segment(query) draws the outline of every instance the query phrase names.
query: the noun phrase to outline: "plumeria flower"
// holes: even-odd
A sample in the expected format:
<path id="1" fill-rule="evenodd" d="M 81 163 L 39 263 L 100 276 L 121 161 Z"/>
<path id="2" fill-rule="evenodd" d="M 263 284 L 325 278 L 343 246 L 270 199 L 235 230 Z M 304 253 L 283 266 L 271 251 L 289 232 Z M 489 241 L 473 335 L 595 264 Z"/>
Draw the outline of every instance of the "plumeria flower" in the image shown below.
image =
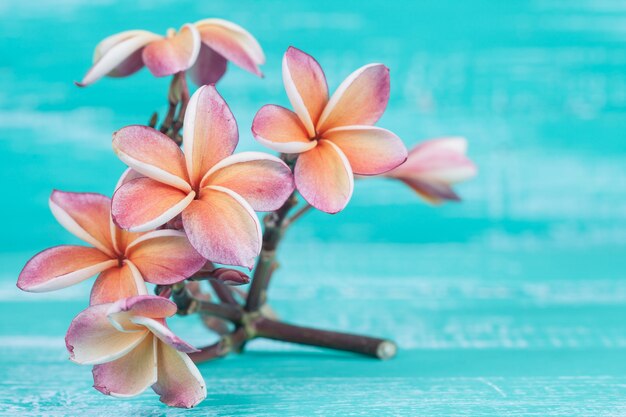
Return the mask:
<path id="1" fill-rule="evenodd" d="M 461 199 L 453 189 L 452 185 L 470 179 L 476 175 L 477 169 L 473 162 L 466 157 L 467 147 L 467 140 L 461 136 L 428 140 L 418 145 L 410 151 L 407 161 L 397 168 L 385 174 L 385 176 L 403 181 L 427 201 L 433 204 L 439 204 L 447 200 L 458 201 Z"/>
<path id="2" fill-rule="evenodd" d="M 198 271 L 206 262 L 194 249 L 183 232 L 172 230 L 160 230 L 147 233 L 131 233 L 120 229 L 111 222 L 111 200 L 102 194 L 53 191 L 49 201 L 51 211 L 60 224 L 73 234 L 94 247 L 67 245 L 57 246 L 42 251 L 29 260 L 19 275 L 17 286 L 24 291 L 43 292 L 65 288 L 99 274 L 91 291 L 90 304 L 107 303 L 131 296 L 147 293 L 145 281 L 157 284 L 170 284 L 181 281 Z"/>
<path id="3" fill-rule="evenodd" d="M 225 264 L 252 267 L 261 247 L 261 227 L 254 211 L 271 211 L 280 207 L 293 191 L 294 187 L 291 171 L 285 163 L 276 157 L 257 152 L 246 152 L 232 155 L 238 141 L 237 124 L 228 106 L 213 85 L 202 87 L 190 98 L 184 120 L 183 145 L 184 153 L 170 138 L 151 128 L 143 126 L 128 126 L 114 134 L 113 147 L 119 158 L 134 170 L 146 176 L 128 182 L 118 189 L 112 198 L 112 213 L 114 221 L 122 228 L 135 232 L 147 231 L 166 223 L 181 213 L 183 226 L 191 243 L 198 252 L 210 261 Z"/>
<path id="4" fill-rule="evenodd" d="M 110 303 L 92 306 L 81 312 L 73 320 L 68 330 L 65 341 L 72 361 L 80 364 L 93 365 L 94 388 L 107 395 L 118 397 L 131 397 L 141 393 L 150 387 L 159 395 L 162 402 L 171 406 L 190 408 L 196 405 L 206 397 L 206 385 L 199 371 L 187 354 L 198 350 L 173 334 L 164 320 L 177 312 L 177 306 L 171 301 L 159 296 L 140 295 Z"/>
<path id="5" fill-rule="evenodd" d="M 388 68 L 381 64 L 370 64 L 362 67 L 348 76 L 329 99 L 326 78 L 318 62 L 313 57 L 291 46 L 283 57 L 283 79 L 287 94 L 295 112 L 276 105 L 266 105 L 259 110 L 253 122 L 252 131 L 257 140 L 268 147 L 279 152 L 298 155 L 294 172 L 297 189 L 312 206 L 329 213 L 339 212 L 346 206 L 353 192 L 353 174 L 374 175 L 389 171 L 404 162 L 407 156 L 407 151 L 401 140 L 390 131 L 373 126 L 383 114 L 388 101 L 390 88 Z"/>
<path id="6" fill-rule="evenodd" d="M 161 77 L 188 70 L 192 79 L 196 84 L 201 85 L 217 82 L 225 72 L 228 61 L 258 76 L 263 76 L 258 66 L 266 63 L 262 49 L 254 37 L 240 26 L 222 19 L 205 19 L 192 24 L 184 24 L 178 32 L 169 28 L 165 37 L 145 30 L 134 30 L 126 31 L 107 37 L 96 46 L 93 58 L 93 65 L 78 86 L 88 86 L 104 76 L 117 77 L 126 77 L 136 72 L 146 65 L 154 76 Z"/>

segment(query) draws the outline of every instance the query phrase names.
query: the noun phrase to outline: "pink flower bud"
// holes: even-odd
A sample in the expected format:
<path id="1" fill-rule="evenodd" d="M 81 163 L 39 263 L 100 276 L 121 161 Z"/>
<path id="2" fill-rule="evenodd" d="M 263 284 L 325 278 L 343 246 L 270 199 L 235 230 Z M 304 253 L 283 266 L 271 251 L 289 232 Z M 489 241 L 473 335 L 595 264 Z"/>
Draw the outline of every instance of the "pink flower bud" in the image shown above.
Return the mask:
<path id="1" fill-rule="evenodd" d="M 385 176 L 403 181 L 427 201 L 433 204 L 439 204 L 445 201 L 459 201 L 460 197 L 453 190 L 452 185 L 470 179 L 476 175 L 477 169 L 473 162 L 466 157 L 467 143 L 466 138 L 453 137 L 428 140 L 418 145 L 410 151 L 406 162 L 389 172 Z"/>
<path id="2" fill-rule="evenodd" d="M 214 279 L 218 280 L 227 285 L 231 285 L 235 286 L 248 284 L 250 281 L 250 277 L 246 274 L 237 270 L 232 269 L 228 268 L 219 268 L 214 270 L 211 274 Z"/>

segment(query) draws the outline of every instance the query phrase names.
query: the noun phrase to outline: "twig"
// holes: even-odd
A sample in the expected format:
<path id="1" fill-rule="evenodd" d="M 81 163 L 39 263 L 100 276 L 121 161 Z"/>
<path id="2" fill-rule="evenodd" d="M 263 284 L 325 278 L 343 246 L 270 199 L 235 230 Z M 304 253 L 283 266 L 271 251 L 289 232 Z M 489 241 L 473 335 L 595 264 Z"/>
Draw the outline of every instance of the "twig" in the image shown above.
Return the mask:
<path id="1" fill-rule="evenodd" d="M 204 362 L 210 360 L 222 357 L 232 352 L 239 352 L 242 346 L 248 338 L 248 335 L 243 327 L 239 327 L 231 333 L 222 337 L 220 341 L 212 345 L 201 348 L 199 352 L 190 353 L 189 357 L 196 363 Z"/>
<path id="2" fill-rule="evenodd" d="M 333 349 L 353 352 L 382 359 L 388 359 L 394 356 L 397 350 L 395 343 L 389 340 L 351 334 L 316 329 L 293 325 L 286 323 L 277 321 L 262 317 L 254 323 L 257 337 L 263 337 L 271 339 L 301 344 Z"/>
<path id="3" fill-rule="evenodd" d="M 286 220 L 283 227 L 286 229 L 288 227 L 293 223 L 300 218 L 305 214 L 310 211 L 313 207 L 308 203 L 307 202 L 304 206 L 299 209 L 291 216 Z"/>
<path id="4" fill-rule="evenodd" d="M 294 192 L 278 210 L 265 216 L 264 220 L 265 228 L 262 247 L 252 279 L 252 283 L 247 297 L 245 309 L 248 311 L 257 311 L 266 301 L 266 294 L 270 279 L 272 274 L 276 268 L 276 250 L 284 232 L 283 224 L 289 212 L 297 203 L 297 198 Z"/>
<path id="5" fill-rule="evenodd" d="M 183 142 L 179 134 L 184 122 L 184 118 L 190 97 L 186 77 L 184 72 L 179 72 L 173 76 L 169 89 L 168 96 L 169 107 L 165 118 L 159 130 L 163 133 L 167 135 L 179 145 Z M 178 108 L 178 114 L 176 111 Z"/>
<path id="6" fill-rule="evenodd" d="M 224 319 L 228 320 L 236 324 L 242 323 L 243 315 L 243 310 L 241 307 L 225 303 L 216 303 L 194 299 L 196 306 L 194 311 L 204 314 L 212 315 Z"/>
<path id="7" fill-rule="evenodd" d="M 233 295 L 229 287 L 221 282 L 214 280 L 210 280 L 209 282 L 215 293 L 220 300 L 225 303 L 238 305 L 238 304 Z"/>

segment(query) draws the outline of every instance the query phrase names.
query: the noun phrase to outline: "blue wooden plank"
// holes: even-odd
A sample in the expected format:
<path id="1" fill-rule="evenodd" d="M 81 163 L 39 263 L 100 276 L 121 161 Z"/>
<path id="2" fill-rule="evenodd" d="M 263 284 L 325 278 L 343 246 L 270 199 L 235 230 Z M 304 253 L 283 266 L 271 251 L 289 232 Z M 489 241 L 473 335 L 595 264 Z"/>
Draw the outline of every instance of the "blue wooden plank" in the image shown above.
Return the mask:
<path id="1" fill-rule="evenodd" d="M 626 416 L 626 321 L 626 177 L 624 129 L 626 122 L 626 79 L 623 35 L 626 7 L 619 1 L 421 1 L 239 1 L 122 2 L 54 1 L 25 2 L 9 0 L 0 6 L 0 114 L 3 239 L 0 248 L 0 415 L 217 415 L 378 416 L 382 415 L 475 416 Z M 287 104 L 280 76 L 281 55 L 290 43 L 313 54 L 324 66 L 332 90 L 351 70 L 371 61 L 385 62 L 392 70 L 392 99 L 380 125 L 391 129 L 412 145 L 427 137 L 463 134 L 470 139 L 470 154 L 480 167 L 479 178 L 459 188 L 466 202 L 434 209 L 419 203 L 405 187 L 380 180 L 358 182 L 350 207 L 336 217 L 313 212 L 291 229 L 281 250 L 281 265 L 270 296 L 279 316 L 297 323 L 395 338 L 401 347 L 398 358 L 385 362 L 265 341 L 252 342 L 247 354 L 200 366 L 209 388 L 208 399 L 193 411 L 167 410 L 151 392 L 130 400 L 115 400 L 93 391 L 89 368 L 69 363 L 62 339 L 70 319 L 85 306 L 90 282 L 55 294 L 20 294 L 13 284 L 28 256 L 48 246 L 77 242 L 56 224 L 46 208 L 51 188 L 109 193 L 123 167 L 110 150 L 110 133 L 127 124 L 145 122 L 152 111 L 164 109 L 167 80 L 154 80 L 145 70 L 128 80 L 106 80 L 81 91 L 70 84 L 87 69 L 94 44 L 110 33 L 137 27 L 162 32 L 168 27 L 210 16 L 225 17 L 241 24 L 258 36 L 268 58 L 263 81 L 233 67 L 218 87 L 233 109 L 241 132 L 240 150 L 262 150 L 251 138 L 249 127 L 255 112 L 265 103 Z M 214 340 L 195 319 L 175 319 L 171 327 L 196 345 Z"/>

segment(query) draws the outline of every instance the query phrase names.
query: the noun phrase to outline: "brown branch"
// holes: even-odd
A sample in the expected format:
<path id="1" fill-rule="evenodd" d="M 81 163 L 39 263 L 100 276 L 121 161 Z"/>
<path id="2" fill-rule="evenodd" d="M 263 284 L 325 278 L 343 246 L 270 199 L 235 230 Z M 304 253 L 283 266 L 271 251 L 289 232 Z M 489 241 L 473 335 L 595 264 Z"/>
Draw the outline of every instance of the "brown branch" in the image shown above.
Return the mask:
<path id="1" fill-rule="evenodd" d="M 172 77 L 168 93 L 168 100 L 169 104 L 166 116 L 160 127 L 160 132 L 167 135 L 179 145 L 183 142 L 179 134 L 184 122 L 184 118 L 190 97 L 185 72 L 179 72 Z"/>
<path id="2" fill-rule="evenodd" d="M 241 323 L 243 316 L 243 309 L 239 306 L 228 304 L 211 302 L 194 297 L 184 284 L 175 284 L 172 290 L 172 298 L 178 308 L 178 315 L 189 315 L 194 313 L 198 313 L 212 315 L 222 319 L 228 320 L 236 324 Z"/>
<path id="3" fill-rule="evenodd" d="M 202 314 L 207 314 L 231 321 L 236 324 L 242 323 L 244 313 L 241 307 L 225 303 L 216 303 L 194 299 L 196 306 L 194 312 L 198 312 Z"/>
<path id="4" fill-rule="evenodd" d="M 338 332 L 322 330 L 299 326 L 277 321 L 262 317 L 255 322 L 256 336 L 282 341 L 352 352 L 374 357 L 381 359 L 388 359 L 396 355 L 397 348 L 395 343 L 389 340 Z"/>
<path id="5" fill-rule="evenodd" d="M 283 224 L 289 212 L 297 203 L 297 198 L 294 192 L 277 211 L 267 214 L 264 218 L 265 229 L 263 235 L 263 242 L 262 247 L 252 279 L 252 283 L 247 297 L 245 309 L 248 311 L 258 311 L 261 306 L 266 302 L 267 294 L 267 290 L 271 276 L 276 268 L 276 250 L 284 231 Z"/>
<path id="6" fill-rule="evenodd" d="M 214 280 L 210 280 L 209 282 L 215 293 L 220 300 L 225 303 L 239 305 L 234 297 L 234 296 L 229 287 L 221 282 Z"/>
<path id="7" fill-rule="evenodd" d="M 231 333 L 222 337 L 218 343 L 201 348 L 199 352 L 190 353 L 189 356 L 196 364 L 225 356 L 230 353 L 239 353 L 243 344 L 250 338 L 243 327 L 239 327 Z"/>
<path id="8" fill-rule="evenodd" d="M 299 209 L 291 216 L 286 220 L 283 227 L 286 229 L 288 227 L 304 215 L 310 211 L 313 207 L 308 203 L 307 202 L 304 206 Z"/>

